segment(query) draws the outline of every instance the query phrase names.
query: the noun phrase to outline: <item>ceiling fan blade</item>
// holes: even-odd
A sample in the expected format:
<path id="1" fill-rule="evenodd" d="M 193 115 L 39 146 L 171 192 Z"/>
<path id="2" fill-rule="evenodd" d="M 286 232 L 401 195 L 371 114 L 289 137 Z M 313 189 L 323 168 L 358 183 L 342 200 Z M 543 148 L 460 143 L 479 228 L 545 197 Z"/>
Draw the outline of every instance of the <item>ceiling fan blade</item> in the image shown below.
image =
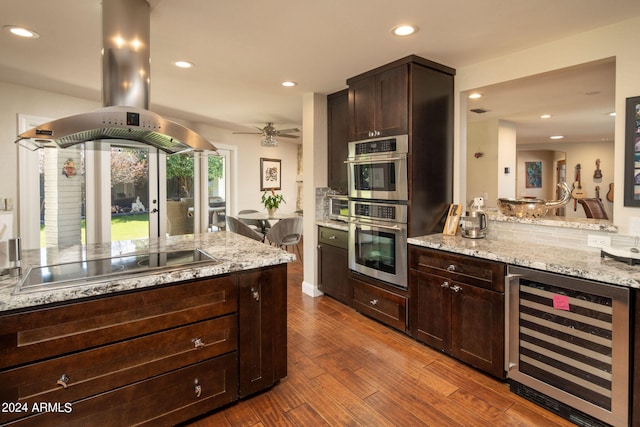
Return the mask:
<path id="1" fill-rule="evenodd" d="M 279 135 L 285 134 L 288 133 L 296 132 L 300 132 L 301 131 L 297 128 L 292 128 L 288 129 L 284 129 L 278 130 Z"/>
<path id="2" fill-rule="evenodd" d="M 277 138 L 278 137 L 293 138 L 299 138 L 299 135 L 283 134 L 278 134 Z"/>
<path id="3" fill-rule="evenodd" d="M 264 133 L 262 132 L 231 132 L 234 134 L 238 134 L 255 135 L 261 135 Z"/>

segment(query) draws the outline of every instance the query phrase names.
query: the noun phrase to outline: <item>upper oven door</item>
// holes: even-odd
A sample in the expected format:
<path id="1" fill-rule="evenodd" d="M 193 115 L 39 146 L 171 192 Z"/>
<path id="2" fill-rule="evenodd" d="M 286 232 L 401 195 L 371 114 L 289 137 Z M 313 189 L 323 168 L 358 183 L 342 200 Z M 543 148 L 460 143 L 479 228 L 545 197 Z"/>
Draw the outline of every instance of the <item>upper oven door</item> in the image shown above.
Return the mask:
<path id="1" fill-rule="evenodd" d="M 407 169 L 407 158 L 406 154 L 398 154 L 391 156 L 371 156 L 365 159 L 352 159 L 348 160 L 349 197 L 358 198 L 405 201 L 408 200 Z"/>
<path id="2" fill-rule="evenodd" d="M 408 168 L 407 164 L 408 148 L 408 135 L 400 135 L 395 137 L 376 138 L 360 141 L 349 142 L 349 156 L 347 160 L 348 168 L 349 190 L 348 195 L 353 198 L 391 200 L 404 201 L 408 200 Z"/>

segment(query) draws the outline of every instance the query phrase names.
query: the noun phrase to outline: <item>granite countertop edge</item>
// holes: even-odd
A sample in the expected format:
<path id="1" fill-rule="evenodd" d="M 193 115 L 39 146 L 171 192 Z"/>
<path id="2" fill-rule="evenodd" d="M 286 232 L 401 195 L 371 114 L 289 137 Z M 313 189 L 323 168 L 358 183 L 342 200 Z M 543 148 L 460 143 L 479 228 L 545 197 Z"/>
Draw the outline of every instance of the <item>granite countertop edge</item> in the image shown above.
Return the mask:
<path id="1" fill-rule="evenodd" d="M 501 262 L 516 266 L 524 267 L 631 288 L 640 288 L 640 267 L 631 265 L 608 258 L 602 258 L 599 250 L 587 250 L 571 249 L 550 245 L 544 245 L 505 239 L 469 239 L 458 236 L 446 236 L 440 233 L 424 236 L 408 238 L 408 244 L 424 247 Z"/>
<path id="2" fill-rule="evenodd" d="M 22 264 L 23 274 L 32 266 L 50 265 L 87 259 L 99 259 L 126 254 L 200 249 L 215 259 L 215 263 L 180 267 L 159 271 L 116 277 L 100 280 L 84 285 L 53 290 L 19 294 L 14 293 L 21 277 L 0 280 L 0 313 L 56 303 L 169 284 L 197 278 L 213 277 L 225 274 L 286 263 L 295 261 L 295 255 L 278 248 L 245 237 L 231 232 L 217 232 L 213 233 L 194 234 L 155 239 L 140 239 L 96 245 L 74 245 L 63 247 L 23 251 Z"/>

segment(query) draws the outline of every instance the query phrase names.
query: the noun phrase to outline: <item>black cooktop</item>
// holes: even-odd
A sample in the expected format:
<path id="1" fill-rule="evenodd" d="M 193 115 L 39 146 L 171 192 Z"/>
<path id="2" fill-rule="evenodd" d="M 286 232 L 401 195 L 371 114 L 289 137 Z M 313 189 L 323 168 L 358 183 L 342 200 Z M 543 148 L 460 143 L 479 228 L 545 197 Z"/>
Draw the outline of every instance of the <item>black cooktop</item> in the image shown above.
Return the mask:
<path id="1" fill-rule="evenodd" d="M 143 254 L 132 254 L 102 259 L 88 260 L 44 266 L 30 268 L 19 283 L 16 289 L 16 293 L 23 293 L 50 290 L 92 283 L 116 276 L 143 273 L 171 267 L 184 266 L 213 261 L 212 257 L 198 249 L 168 252 L 155 252 Z"/>

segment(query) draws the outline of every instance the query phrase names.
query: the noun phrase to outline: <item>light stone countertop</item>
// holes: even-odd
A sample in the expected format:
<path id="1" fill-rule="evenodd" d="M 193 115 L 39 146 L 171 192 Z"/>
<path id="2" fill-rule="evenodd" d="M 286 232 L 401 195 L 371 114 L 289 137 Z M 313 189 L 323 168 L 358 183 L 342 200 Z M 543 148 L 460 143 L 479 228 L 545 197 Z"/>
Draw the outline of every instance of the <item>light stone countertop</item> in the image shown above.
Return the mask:
<path id="1" fill-rule="evenodd" d="M 632 288 L 640 288 L 640 266 L 631 266 L 625 263 L 608 258 L 602 258 L 599 251 L 570 249 L 549 245 L 543 245 L 504 239 L 469 239 L 458 236 L 446 236 L 441 233 L 407 239 L 409 244 L 491 260 L 503 262 L 508 264 L 536 269 L 586 279 Z"/>
<path id="2" fill-rule="evenodd" d="M 317 220 L 316 223 L 317 226 L 321 226 L 340 230 L 345 231 L 349 231 L 349 225 L 347 222 L 335 220 L 327 219 L 323 220 Z"/>
<path id="3" fill-rule="evenodd" d="M 291 262 L 296 259 L 295 255 L 280 249 L 231 232 L 216 232 L 155 239 L 142 239 L 94 245 L 76 245 L 65 247 L 23 251 L 22 262 L 22 272 L 26 274 L 30 267 L 113 257 L 125 254 L 142 254 L 152 252 L 166 252 L 199 249 L 216 259 L 216 263 L 206 263 L 189 266 L 178 266 L 169 270 L 159 271 L 150 271 L 140 274 L 124 275 L 97 282 L 62 289 L 19 294 L 14 293 L 21 277 L 13 278 L 4 277 L 0 282 L 0 312 L 89 297 L 167 284 L 202 277 L 211 277 L 228 273 Z"/>

